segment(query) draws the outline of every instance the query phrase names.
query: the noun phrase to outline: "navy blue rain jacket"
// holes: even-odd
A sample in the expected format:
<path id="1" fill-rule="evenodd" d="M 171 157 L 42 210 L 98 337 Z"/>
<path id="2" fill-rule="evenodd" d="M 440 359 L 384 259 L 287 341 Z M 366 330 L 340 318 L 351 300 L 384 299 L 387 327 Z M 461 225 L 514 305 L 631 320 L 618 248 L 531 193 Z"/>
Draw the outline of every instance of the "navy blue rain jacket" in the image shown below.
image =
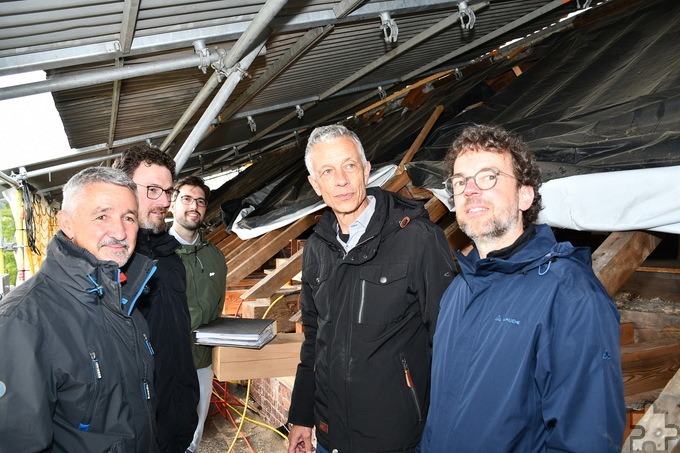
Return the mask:
<path id="1" fill-rule="evenodd" d="M 443 295 L 434 341 L 430 411 L 420 448 L 421 452 L 546 452 L 550 451 L 595 452 L 620 451 L 624 427 L 625 413 L 619 346 L 619 317 L 616 308 L 592 270 L 589 250 L 566 243 L 557 243 L 549 227 L 542 224 L 526 245 L 507 259 L 492 258 L 480 259 L 475 248 L 468 257 L 456 254 L 463 270 Z"/>

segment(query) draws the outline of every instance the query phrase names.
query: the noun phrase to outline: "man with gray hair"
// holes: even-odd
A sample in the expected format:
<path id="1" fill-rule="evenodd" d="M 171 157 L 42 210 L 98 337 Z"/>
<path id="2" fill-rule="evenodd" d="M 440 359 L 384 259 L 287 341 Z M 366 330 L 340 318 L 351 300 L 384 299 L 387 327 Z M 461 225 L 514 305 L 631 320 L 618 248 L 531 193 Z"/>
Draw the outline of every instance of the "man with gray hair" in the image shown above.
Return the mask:
<path id="1" fill-rule="evenodd" d="M 154 361 L 148 343 L 148 326 L 141 314 L 133 306 L 155 269 L 155 262 L 142 257 L 128 264 L 136 243 L 138 209 L 135 184 L 124 172 L 104 167 L 87 168 L 73 176 L 64 187 L 62 209 L 58 214 L 59 230 L 48 246 L 46 258 L 37 273 L 0 302 L 0 342 L 3 348 L 0 363 L 0 452 L 21 451 L 85 452 L 104 451 L 155 452 L 158 448 L 155 439 L 155 392 L 153 382 Z"/>
<path id="2" fill-rule="evenodd" d="M 366 188 L 371 167 L 357 136 L 342 125 L 315 128 L 308 140 L 305 157 L 310 183 L 330 209 L 324 214 L 304 247 L 301 306 L 305 338 L 302 347 L 289 413 L 289 453 L 312 451 L 312 427 L 316 428 L 317 452 L 414 451 L 421 437 L 428 405 L 431 345 L 440 297 L 454 276 L 454 265 L 447 241 L 441 229 L 431 222 L 421 203 L 378 188 Z"/>

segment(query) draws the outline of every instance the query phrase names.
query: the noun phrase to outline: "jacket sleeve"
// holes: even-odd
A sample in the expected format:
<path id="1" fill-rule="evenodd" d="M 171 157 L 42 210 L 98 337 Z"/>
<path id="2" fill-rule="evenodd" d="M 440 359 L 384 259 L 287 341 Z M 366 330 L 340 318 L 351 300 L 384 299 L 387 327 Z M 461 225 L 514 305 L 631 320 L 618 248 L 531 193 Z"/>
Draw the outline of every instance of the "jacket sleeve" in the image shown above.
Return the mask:
<path id="1" fill-rule="evenodd" d="M 416 273 L 421 278 L 419 295 L 421 315 L 424 323 L 428 330 L 431 345 L 437 320 L 441 298 L 447 288 L 455 276 L 455 266 L 451 250 L 443 231 L 437 226 L 429 222 L 421 240 L 416 247 L 421 250 L 422 262 L 422 272 Z"/>
<path id="2" fill-rule="evenodd" d="M 314 426 L 315 379 L 314 367 L 315 363 L 315 352 L 317 325 L 317 313 L 311 298 L 311 287 L 303 281 L 302 285 L 301 304 L 302 320 L 304 328 L 304 340 L 301 348 L 300 361 L 297 370 L 291 398 L 291 405 L 289 411 L 288 423 L 309 427 Z"/>
<path id="3" fill-rule="evenodd" d="M 52 419 L 55 409 L 55 387 L 52 380 L 52 374 L 42 360 L 40 333 L 36 327 L 18 318 L 0 316 L 0 341 L 3 351 L 0 355 L 0 421 L 0 452 L 18 451 L 48 451 L 52 449 L 53 428 Z"/>
<path id="4" fill-rule="evenodd" d="M 574 277 L 560 285 L 552 317 L 554 323 L 537 352 L 537 372 L 536 381 L 542 396 L 543 422 L 550 431 L 546 443 L 546 451 L 599 452 L 620 452 L 625 421 L 625 408 L 619 344 L 619 316 L 611 300 L 590 269 L 583 268 L 580 278 Z"/>

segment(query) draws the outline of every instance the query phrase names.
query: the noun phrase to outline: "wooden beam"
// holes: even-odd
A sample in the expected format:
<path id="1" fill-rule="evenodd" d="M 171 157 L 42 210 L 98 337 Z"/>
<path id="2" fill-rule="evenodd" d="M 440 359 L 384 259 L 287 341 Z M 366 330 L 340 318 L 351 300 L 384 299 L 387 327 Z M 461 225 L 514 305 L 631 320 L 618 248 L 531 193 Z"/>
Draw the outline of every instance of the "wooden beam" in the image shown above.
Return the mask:
<path id="1" fill-rule="evenodd" d="M 401 174 L 396 175 L 381 187 L 385 190 L 393 192 L 397 192 L 405 186 L 411 181 L 409 174 L 405 172 Z"/>
<path id="2" fill-rule="evenodd" d="M 205 235 L 205 239 L 213 244 L 217 244 L 228 236 L 226 229 L 222 223 L 221 225 L 217 227 Z"/>
<path id="3" fill-rule="evenodd" d="M 437 198 L 433 196 L 425 205 L 425 208 L 428 212 L 431 221 L 436 223 L 445 215 L 449 213 L 448 208 Z"/>
<path id="4" fill-rule="evenodd" d="M 621 322 L 620 327 L 620 346 L 630 345 L 635 343 L 635 339 L 634 322 Z"/>
<path id="5" fill-rule="evenodd" d="M 271 296 L 277 291 L 294 276 L 302 270 L 302 262 L 303 250 L 301 247 L 297 252 L 285 261 L 282 265 L 278 267 L 271 273 L 261 280 L 241 296 L 242 299 L 253 299 L 266 298 Z"/>
<path id="6" fill-rule="evenodd" d="M 241 252 L 228 261 L 228 265 L 227 286 L 231 285 L 241 280 L 260 267 L 288 244 L 290 240 L 296 238 L 319 220 L 317 215 L 307 215 L 292 224 L 267 233 L 253 240 L 247 241 L 248 246 L 243 248 Z"/>
<path id="7" fill-rule="evenodd" d="M 421 148 L 422 144 L 429 134 L 434 125 L 444 109 L 444 105 L 438 105 L 412 144 L 399 164 L 396 171 L 397 174 L 402 174 L 405 170 L 405 165 L 410 162 L 417 151 Z"/>
<path id="8" fill-rule="evenodd" d="M 621 347 L 621 362 L 625 392 L 626 396 L 661 388 L 666 385 L 680 367 L 680 343 L 674 340 L 663 340 L 659 341 L 637 343 Z"/>
<path id="9" fill-rule="evenodd" d="M 659 244 L 661 240 L 659 237 L 648 232 L 638 231 L 631 232 L 617 232 L 610 234 L 607 238 L 593 254 L 593 261 L 592 265 L 595 273 L 606 289 L 610 296 L 614 296 L 623 285 L 639 266 Z"/>
<path id="10" fill-rule="evenodd" d="M 622 448 L 622 453 L 629 453 L 645 451 L 652 451 L 667 452 L 676 451 L 680 442 L 680 429 L 678 425 L 680 418 L 680 381 L 680 371 L 678 371 L 667 384 L 655 402 L 651 405 L 635 427 L 631 431 Z"/>

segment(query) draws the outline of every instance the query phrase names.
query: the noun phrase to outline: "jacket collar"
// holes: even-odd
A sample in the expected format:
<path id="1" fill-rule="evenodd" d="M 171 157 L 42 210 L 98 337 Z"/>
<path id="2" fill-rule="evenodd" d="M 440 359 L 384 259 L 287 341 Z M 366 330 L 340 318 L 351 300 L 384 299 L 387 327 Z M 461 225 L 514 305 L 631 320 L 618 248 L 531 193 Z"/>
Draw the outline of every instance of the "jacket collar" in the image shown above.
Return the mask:
<path id="1" fill-rule="evenodd" d="M 535 235 L 528 239 L 524 235 L 517 239 L 517 243 L 503 250 L 511 252 L 508 257 L 504 252 L 503 257 L 491 256 L 480 260 L 476 246 L 466 257 L 456 250 L 455 254 L 461 266 L 463 278 L 467 278 L 472 275 L 486 275 L 494 273 L 511 274 L 533 270 L 546 265 L 555 259 L 568 257 L 589 265 L 591 260 L 589 250 L 584 247 L 574 248 L 570 242 L 557 243 L 551 228 L 547 224 L 535 225 Z M 518 243 L 527 240 L 524 244 Z"/>
<path id="2" fill-rule="evenodd" d="M 96 303 L 102 300 L 111 300 L 112 290 L 119 287 L 120 277 L 121 272 L 116 262 L 110 261 L 103 261 L 98 259 L 88 251 L 69 240 L 62 232 L 58 231 L 48 246 L 46 259 L 40 271 L 48 275 L 58 283 L 78 300 Z M 116 300 L 115 305 L 129 315 L 137 298 L 144 288 L 146 283 L 155 270 L 155 262 L 147 258 L 134 253 L 124 269 L 128 270 L 129 278 L 122 286 L 121 293 L 115 292 L 116 299 L 121 295 L 122 300 Z"/>

